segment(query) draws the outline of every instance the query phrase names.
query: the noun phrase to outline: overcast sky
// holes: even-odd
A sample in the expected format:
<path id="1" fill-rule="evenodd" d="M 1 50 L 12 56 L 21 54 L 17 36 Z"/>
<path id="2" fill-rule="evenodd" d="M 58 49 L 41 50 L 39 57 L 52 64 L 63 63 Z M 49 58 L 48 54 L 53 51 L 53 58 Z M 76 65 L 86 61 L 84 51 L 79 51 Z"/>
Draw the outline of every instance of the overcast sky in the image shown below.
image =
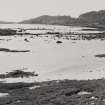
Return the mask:
<path id="1" fill-rule="evenodd" d="M 22 20 L 36 17 L 42 15 L 70 15 L 74 17 L 76 16 L 76 17 L 80 14 L 88 11 L 95 10 L 102 10 L 104 9 L 105 11 L 105 0 L 0 0 L 0 20 L 11 21 L 18 21 Z"/>

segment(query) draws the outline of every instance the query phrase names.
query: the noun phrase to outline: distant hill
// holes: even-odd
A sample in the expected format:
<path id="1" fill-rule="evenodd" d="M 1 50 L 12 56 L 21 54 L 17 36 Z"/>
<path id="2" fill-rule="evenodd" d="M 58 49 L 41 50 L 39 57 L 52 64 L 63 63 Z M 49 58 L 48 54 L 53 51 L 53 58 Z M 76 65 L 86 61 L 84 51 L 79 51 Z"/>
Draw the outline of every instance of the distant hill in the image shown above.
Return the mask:
<path id="1" fill-rule="evenodd" d="M 31 19 L 22 21 L 18 23 L 25 24 L 43 24 L 58 25 L 72 25 L 85 26 L 100 27 L 105 27 L 105 10 L 101 10 L 99 11 L 93 11 L 82 14 L 77 18 L 73 18 L 70 16 L 50 16 L 46 15 Z"/>
<path id="2" fill-rule="evenodd" d="M 57 25 L 55 24 L 60 25 L 70 25 L 72 22 L 73 21 L 76 19 L 69 17 L 71 16 L 51 16 L 46 15 L 42 16 L 35 18 L 27 20 L 25 20 L 19 23 L 26 24 L 44 24 Z"/>
<path id="3" fill-rule="evenodd" d="M 21 21 L 21 22 L 18 23 L 21 24 L 19 23 L 24 24 L 41 24 L 56 25 L 67 25 L 80 26 L 84 26 L 99 27 L 104 27 L 105 29 L 105 10 L 101 10 L 99 11 L 92 11 L 82 14 L 77 18 L 74 18 L 70 16 L 64 16 L 66 15 L 62 16 L 53 16 L 45 15 L 30 19 Z M 10 22 L 0 21 L 0 24 L 12 24 L 16 22 Z"/>
<path id="4" fill-rule="evenodd" d="M 77 22 L 81 24 L 93 26 L 104 26 L 105 24 L 105 10 L 100 10 L 102 11 L 93 11 L 82 14 L 78 17 Z"/>
<path id="5" fill-rule="evenodd" d="M 0 24 L 12 24 L 16 22 L 10 22 L 4 21 L 0 21 Z"/>

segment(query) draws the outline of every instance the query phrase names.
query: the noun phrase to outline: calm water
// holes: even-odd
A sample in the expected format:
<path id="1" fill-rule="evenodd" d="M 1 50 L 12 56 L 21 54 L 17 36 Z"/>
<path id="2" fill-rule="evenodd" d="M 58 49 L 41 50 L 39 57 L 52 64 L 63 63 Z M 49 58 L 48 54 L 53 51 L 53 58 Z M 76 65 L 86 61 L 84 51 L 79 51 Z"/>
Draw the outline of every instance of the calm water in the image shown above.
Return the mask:
<path id="1" fill-rule="evenodd" d="M 41 81 L 45 80 L 64 79 L 87 79 L 100 78 L 105 77 L 105 58 L 95 58 L 94 55 L 99 54 L 105 54 L 105 41 L 95 40 L 88 41 L 86 40 L 77 40 L 77 41 L 62 39 L 63 38 L 54 40 L 48 37 L 35 37 L 37 36 L 31 37 L 27 35 L 26 35 L 24 36 L 5 36 L 7 37 L 1 36 L 0 39 L 0 48 L 6 48 L 16 50 L 30 50 L 30 52 L 24 53 L 14 53 L 0 52 L 0 73 L 2 73 L 18 69 L 21 69 L 26 68 L 27 71 L 34 71 L 39 74 L 39 76 L 34 78 L 34 80 L 38 80 Z M 20 28 L 29 29 L 28 31 L 33 33 L 37 32 L 38 33 L 43 33 L 50 30 L 50 31 L 59 32 L 71 32 L 69 31 L 76 32 L 80 32 L 82 28 L 80 27 L 69 27 L 63 26 L 35 25 L 11 25 L 7 24 L 9 25 L 0 25 L 0 28 L 11 28 L 15 29 Z M 56 43 L 57 40 L 60 40 L 64 43 L 58 44 Z M 30 42 L 25 42 L 24 40 L 26 37 L 29 41 Z M 8 79 L 11 81 L 17 81 L 13 79 L 12 79 Z M 39 29 L 37 30 L 29 30 L 31 29 Z M 95 34 L 98 31 L 94 31 Z M 25 77 L 25 81 L 29 81 L 26 79 Z M 33 80 L 33 78 L 29 80 Z"/>

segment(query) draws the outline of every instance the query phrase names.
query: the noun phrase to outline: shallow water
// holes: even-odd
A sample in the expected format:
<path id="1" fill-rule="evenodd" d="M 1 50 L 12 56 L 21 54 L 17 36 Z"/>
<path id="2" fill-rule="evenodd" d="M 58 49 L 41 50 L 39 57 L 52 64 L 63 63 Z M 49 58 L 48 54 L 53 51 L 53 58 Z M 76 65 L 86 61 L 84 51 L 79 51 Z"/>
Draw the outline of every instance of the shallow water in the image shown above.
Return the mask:
<path id="1" fill-rule="evenodd" d="M 35 35 L 32 39 L 31 37 L 27 35 L 25 36 L 1 36 L 0 39 L 4 39 L 5 40 L 0 40 L 0 48 L 6 48 L 14 50 L 30 50 L 30 52 L 26 53 L 14 53 L 0 52 L 0 73 L 8 72 L 8 71 L 25 68 L 29 71 L 34 71 L 39 74 L 39 76 L 34 78 L 35 79 L 31 78 L 30 81 L 36 81 L 34 80 L 42 81 L 46 80 L 63 79 L 93 79 L 105 77 L 105 66 L 104 61 L 105 63 L 105 58 L 97 58 L 93 55 L 100 54 L 104 54 L 105 52 L 105 41 L 95 40 L 88 41 L 86 40 L 82 40 L 72 41 L 74 40 L 59 39 L 64 43 L 58 44 L 56 43 L 57 39 L 55 40 L 50 37 L 35 37 Z M 76 31 L 76 27 L 70 28 L 72 27 L 58 26 L 47 26 L 37 25 L 39 26 L 33 25 L 24 25 L 24 28 L 29 28 L 42 27 L 49 29 L 55 29 L 63 31 L 73 30 Z M 0 27 L 5 28 L 15 28 L 19 27 L 19 25 L 9 25 L 1 25 Z M 8 79 L 8 81 L 12 81 L 16 82 L 17 81 L 21 81 L 21 79 Z M 30 42 L 25 42 L 24 40 L 26 37 L 29 41 Z M 28 81 L 25 77 L 22 81 Z M 81 27 L 78 27 L 77 30 L 81 29 Z M 20 26 L 23 27 L 21 24 Z"/>

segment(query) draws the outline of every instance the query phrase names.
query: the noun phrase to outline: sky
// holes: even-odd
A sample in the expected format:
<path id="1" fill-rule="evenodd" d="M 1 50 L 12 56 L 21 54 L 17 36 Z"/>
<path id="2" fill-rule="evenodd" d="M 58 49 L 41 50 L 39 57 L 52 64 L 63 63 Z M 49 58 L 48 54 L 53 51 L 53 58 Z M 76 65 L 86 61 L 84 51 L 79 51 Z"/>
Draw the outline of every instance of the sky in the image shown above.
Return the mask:
<path id="1" fill-rule="evenodd" d="M 73 17 L 77 17 L 82 13 L 89 12 L 87 11 L 92 11 L 105 10 L 105 0 L 0 0 L 0 22 L 1 20 L 6 21 L 19 21 L 28 19 L 38 17 L 36 16 L 47 15 L 69 15 Z"/>

